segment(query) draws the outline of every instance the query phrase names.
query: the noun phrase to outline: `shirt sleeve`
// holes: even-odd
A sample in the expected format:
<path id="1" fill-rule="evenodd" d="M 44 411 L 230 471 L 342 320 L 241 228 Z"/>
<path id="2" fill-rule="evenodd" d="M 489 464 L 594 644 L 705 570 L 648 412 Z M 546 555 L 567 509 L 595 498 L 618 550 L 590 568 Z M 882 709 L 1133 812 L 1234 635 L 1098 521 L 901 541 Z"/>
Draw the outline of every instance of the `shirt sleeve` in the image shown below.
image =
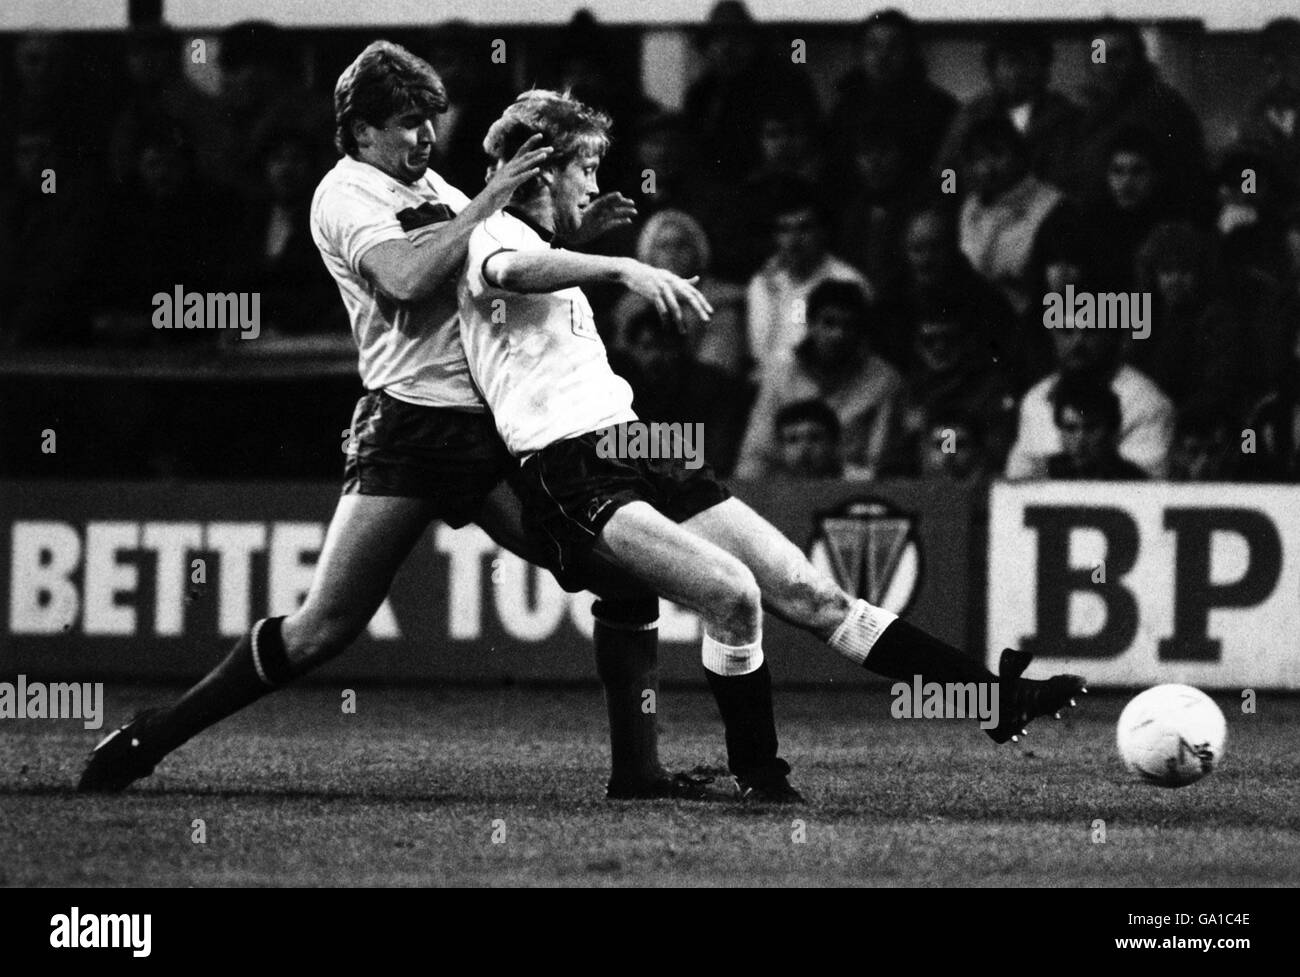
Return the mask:
<path id="1" fill-rule="evenodd" d="M 328 189 L 318 201 L 316 219 L 320 239 L 328 249 L 339 256 L 354 274 L 361 277 L 360 261 L 370 249 L 382 242 L 408 238 L 390 201 L 376 191 L 361 185 L 340 183 Z"/>

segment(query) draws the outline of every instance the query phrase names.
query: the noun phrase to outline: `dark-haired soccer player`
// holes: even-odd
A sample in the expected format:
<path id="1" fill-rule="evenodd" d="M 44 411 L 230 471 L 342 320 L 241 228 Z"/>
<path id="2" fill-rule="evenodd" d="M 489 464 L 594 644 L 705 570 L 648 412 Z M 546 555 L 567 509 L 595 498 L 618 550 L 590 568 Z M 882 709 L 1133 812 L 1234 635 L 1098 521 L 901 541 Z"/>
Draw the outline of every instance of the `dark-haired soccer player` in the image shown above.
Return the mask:
<path id="1" fill-rule="evenodd" d="M 538 178 L 522 183 L 510 205 L 487 218 L 472 234 L 459 291 L 462 334 L 470 367 L 510 451 L 524 462 L 514 482 L 525 506 L 525 521 L 561 578 L 597 557 L 613 562 L 662 595 L 697 612 L 704 620 L 703 663 L 726 725 L 729 764 L 743 794 L 751 784 L 784 785 L 788 766 L 779 758 L 761 633 L 764 608 L 818 636 L 854 663 L 893 678 L 997 685 L 999 722 L 987 731 L 998 743 L 1017 737 L 1032 718 L 1058 712 L 1083 690 L 1083 679 L 1065 675 L 1038 682 L 1020 678 L 1031 656 L 1007 649 L 1002 655 L 1000 676 L 882 608 L 852 598 L 812 565 L 795 545 L 715 480 L 709 467 L 687 468 L 680 459 L 611 457 L 599 447 L 605 429 L 637 423 L 630 387 L 611 370 L 579 283 L 614 281 L 653 295 L 662 313 L 688 304 L 707 319 L 709 304 L 689 281 L 629 259 L 586 255 L 555 247 L 554 237 L 571 233 L 598 192 L 596 173 L 608 141 L 609 119 L 566 95 L 545 91 L 524 92 L 490 129 L 484 147 L 501 164 L 529 133 L 541 133 L 555 152 L 541 164 Z"/>
<path id="2" fill-rule="evenodd" d="M 470 378 L 459 336 L 455 290 L 471 229 L 510 200 L 516 188 L 536 177 L 552 149 L 526 140 L 472 201 L 428 168 L 435 137 L 433 118 L 448 105 L 441 81 L 428 65 L 397 45 L 376 41 L 341 74 L 335 91 L 336 143 L 342 157 L 316 190 L 311 213 L 312 234 L 349 313 L 365 394 L 353 415 L 342 496 L 330 525 L 307 600 L 294 614 L 260 620 L 214 670 L 169 708 L 148 709 L 97 746 L 79 782 L 81 790 L 116 791 L 151 773 L 159 760 L 195 734 L 346 650 L 375 614 L 397 570 L 431 521 L 441 519 L 456 528 L 476 520 L 501 544 L 527 557 L 516 501 L 500 483 L 515 466 Z M 597 601 L 595 638 L 598 671 L 607 689 L 613 760 L 610 797 L 701 796 L 701 783 L 685 776 L 670 777 L 658 763 L 654 714 L 642 713 L 643 691 L 656 685 L 656 597 L 642 590 L 625 599 Z M 629 222 L 630 202 L 615 193 L 594 204 L 576 235 Z"/>

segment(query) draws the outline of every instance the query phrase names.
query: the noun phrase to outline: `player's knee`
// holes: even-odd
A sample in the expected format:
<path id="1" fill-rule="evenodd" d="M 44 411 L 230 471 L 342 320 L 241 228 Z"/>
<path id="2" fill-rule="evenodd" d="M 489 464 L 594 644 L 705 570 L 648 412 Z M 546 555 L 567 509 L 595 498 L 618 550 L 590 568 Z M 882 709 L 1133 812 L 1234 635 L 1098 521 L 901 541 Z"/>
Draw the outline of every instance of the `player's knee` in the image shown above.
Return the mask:
<path id="1" fill-rule="evenodd" d="M 729 560 L 719 564 L 715 575 L 716 593 L 709 596 L 709 606 L 716 621 L 728 632 L 743 631 L 756 626 L 762 615 L 761 593 L 753 573 L 742 563 L 737 560 Z"/>
<path id="2" fill-rule="evenodd" d="M 798 608 L 798 617 L 817 621 L 823 618 L 838 621 L 848 611 L 851 601 L 848 595 L 828 576 L 810 565 L 805 565 L 790 577 L 787 593 L 788 599 Z"/>

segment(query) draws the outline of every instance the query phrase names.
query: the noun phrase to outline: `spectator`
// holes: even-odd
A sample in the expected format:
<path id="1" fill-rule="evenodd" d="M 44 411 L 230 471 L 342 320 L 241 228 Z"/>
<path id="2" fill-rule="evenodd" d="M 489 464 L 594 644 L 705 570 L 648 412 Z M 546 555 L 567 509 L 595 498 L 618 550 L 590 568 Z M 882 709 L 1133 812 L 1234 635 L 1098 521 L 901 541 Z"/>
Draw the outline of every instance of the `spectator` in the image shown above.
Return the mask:
<path id="1" fill-rule="evenodd" d="M 1061 434 L 1055 423 L 1052 394 L 1060 383 L 1090 382 L 1108 387 L 1119 398 L 1120 420 L 1118 431 L 1118 451 L 1121 457 L 1138 466 L 1151 477 L 1164 477 L 1172 433 L 1173 405 L 1152 380 L 1131 365 L 1120 362 L 1121 339 L 1111 330 L 1066 328 L 1051 331 L 1058 369 L 1035 385 L 1022 398 L 1016 439 L 1008 458 L 1005 473 L 1008 479 L 1042 478 L 1048 474 L 1047 460 L 1063 450 Z"/>
<path id="2" fill-rule="evenodd" d="M 1251 413 L 1242 434 L 1242 473 L 1255 480 L 1279 482 L 1300 482 L 1300 324 L 1293 320 L 1288 323 L 1287 356 L 1280 377 Z"/>
<path id="3" fill-rule="evenodd" d="M 962 146 L 963 167 L 968 192 L 961 206 L 959 221 L 959 245 L 976 272 L 1000 289 L 1017 314 L 1023 314 L 1030 305 L 1033 263 L 1040 260 L 1039 251 L 1052 236 L 1071 232 L 1077 220 L 1061 191 L 1037 178 L 1029 170 L 1025 140 L 1005 118 L 989 118 L 970 127 Z"/>
<path id="4" fill-rule="evenodd" d="M 924 440 L 930 436 L 938 420 L 955 416 L 967 417 L 980 432 L 981 464 L 1000 467 L 1014 435 L 1016 403 L 1005 368 L 989 359 L 980 346 L 978 326 L 970 320 L 968 311 L 946 307 L 927 310 L 920 318 L 916 332 L 914 364 L 907 373 L 900 402 L 899 427 L 895 449 L 902 474 L 915 474 L 911 467 L 922 455 Z"/>
<path id="5" fill-rule="evenodd" d="M 663 108 L 640 92 L 636 61 L 629 57 L 620 57 L 618 36 L 596 20 L 588 10 L 579 10 L 566 28 L 555 60 L 559 73 L 555 89 L 572 92 L 575 98 L 606 113 L 615 123 L 619 131 L 635 132 L 643 121 L 660 113 Z M 630 141 L 615 137 L 601 162 L 601 182 L 609 189 L 625 190 L 632 183 L 633 149 Z"/>
<path id="6" fill-rule="evenodd" d="M 795 402 L 780 409 L 775 418 L 775 433 L 779 451 L 772 474 L 778 477 L 806 479 L 828 479 L 841 478 L 843 471 L 840 422 L 834 411 L 821 401 L 815 399 Z"/>
<path id="7" fill-rule="evenodd" d="M 856 133 L 869 121 L 888 123 L 903 133 L 903 144 L 907 151 L 906 170 L 919 188 L 938 186 L 938 172 L 932 163 L 957 110 L 957 100 L 929 80 L 917 26 L 909 16 L 895 9 L 877 11 L 868 17 L 861 32 L 861 65 L 841 78 L 829 128 L 829 158 L 834 185 L 841 191 L 853 182 L 853 153 Z"/>
<path id="8" fill-rule="evenodd" d="M 1090 378 L 1063 380 L 1052 391 L 1053 419 L 1059 432 L 1062 451 L 1047 459 L 1048 478 L 1076 480 L 1144 480 L 1147 476 L 1145 471 L 1120 456 L 1118 446 L 1120 423 L 1120 406 L 1118 397 L 1110 388 Z"/>
<path id="9" fill-rule="evenodd" d="M 199 179 L 193 150 L 183 130 L 164 130 L 144 134 L 130 183 L 110 208 L 109 224 L 114 230 L 113 247 L 100 254 L 100 283 L 95 291 L 96 331 L 117 343 L 143 341 L 150 336 L 159 341 L 173 342 L 183 335 L 193 342 L 213 339 L 211 332 L 154 332 L 149 323 L 153 313 L 152 296 L 182 285 L 187 292 L 227 291 L 230 284 L 221 273 L 228 264 L 230 233 L 227 215 L 235 211 L 214 190 Z"/>
<path id="10" fill-rule="evenodd" d="M 870 282 L 894 281 L 902 274 L 904 267 L 901 242 L 908 215 L 919 202 L 911 188 L 911 174 L 907 171 L 905 136 L 895 125 L 867 123 L 856 133 L 854 148 L 855 193 L 840 211 L 837 252 L 859 269 Z"/>
<path id="11" fill-rule="evenodd" d="M 1260 60 L 1265 72 L 1265 86 L 1249 107 L 1239 132 L 1238 142 L 1259 145 L 1272 160 L 1275 170 L 1284 181 L 1282 195 L 1289 206 L 1299 199 L 1297 180 L 1300 173 L 1300 21 L 1287 17 L 1271 21 L 1262 28 L 1259 46 Z"/>
<path id="12" fill-rule="evenodd" d="M 427 59 L 442 80 L 447 93 L 448 109 L 435 119 L 436 139 L 430 166 L 453 186 L 472 196 L 484 185 L 485 165 L 482 143 L 484 135 L 513 96 L 506 80 L 484 55 L 489 49 L 490 37 L 463 21 L 453 21 L 434 28 L 427 46 Z"/>
<path id="13" fill-rule="evenodd" d="M 140 143 L 146 133 L 173 126 L 181 126 L 194 119 L 208 119 L 212 110 L 210 100 L 187 79 L 182 71 L 182 40 L 168 28 L 159 26 L 135 28 L 127 36 L 126 62 L 129 86 L 123 107 L 116 117 L 110 138 L 109 161 L 112 176 L 119 184 L 128 183 L 140 151 Z"/>
<path id="14" fill-rule="evenodd" d="M 748 9 L 740 0 L 721 0 L 713 8 L 698 41 L 705 60 L 705 71 L 688 89 L 683 110 L 694 139 L 698 141 L 704 161 L 721 180 L 739 182 L 757 157 L 761 116 L 779 105 L 786 114 L 802 114 L 811 120 L 819 116 L 817 100 L 808 76 L 784 57 L 765 51 L 764 38 Z"/>
<path id="15" fill-rule="evenodd" d="M 808 296 L 808 335 L 794 350 L 777 356 L 762 380 L 741 451 L 736 477 L 759 478 L 771 471 L 778 456 L 774 420 L 781 407 L 798 400 L 821 399 L 836 412 L 841 428 L 847 478 L 875 478 L 888 450 L 902 381 L 897 371 L 873 352 L 867 333 L 870 309 L 860 287 L 852 281 L 831 281 L 821 282 Z"/>
<path id="16" fill-rule="evenodd" d="M 328 99 L 318 98 L 302 82 L 301 53 L 296 39 L 268 22 L 246 21 L 227 27 L 221 35 L 219 52 L 222 86 L 213 114 L 202 120 L 190 120 L 188 127 L 193 139 L 200 170 L 211 183 L 228 188 L 241 196 L 248 197 L 252 188 L 262 186 L 258 151 L 272 132 L 296 130 L 312 140 L 333 129 L 333 112 Z"/>
<path id="17" fill-rule="evenodd" d="M 798 346 L 807 333 L 807 298 L 816 287 L 826 281 L 850 282 L 868 299 L 875 298 L 871 286 L 855 268 L 830 254 L 827 248 L 827 219 L 812 188 L 793 181 L 770 205 L 774 251 L 750 281 L 748 289 L 748 349 L 759 373 L 765 372 L 772 363 Z"/>
<path id="18" fill-rule="evenodd" d="M 956 167 L 959 163 L 960 149 L 966 134 L 972 126 L 988 118 L 1005 118 L 1021 133 L 1027 146 L 1031 172 L 1046 182 L 1059 186 L 1069 173 L 1072 134 L 1080 115 L 1080 109 L 1064 95 L 1050 88 L 1053 48 L 1052 40 L 1040 29 L 1017 26 L 999 27 L 984 49 L 984 65 L 988 86 L 962 106 L 955 118 L 938 156 L 944 166 Z"/>
<path id="19" fill-rule="evenodd" d="M 958 482 L 984 481 L 992 467 L 988 458 L 982 430 L 977 419 L 959 412 L 940 414 L 931 418 L 923 435 L 916 443 L 915 471 L 921 479 Z"/>
<path id="20" fill-rule="evenodd" d="M 1193 408 L 1178 412 L 1168 474 L 1171 480 L 1181 482 L 1206 482 L 1229 481 L 1237 478 L 1241 467 L 1241 423 L 1226 412 L 1212 409 Z"/>
<path id="21" fill-rule="evenodd" d="M 1140 29 L 1133 23 L 1108 18 L 1098 23 L 1093 39 L 1104 44 L 1104 63 L 1088 61 L 1089 78 L 1083 92 L 1083 112 L 1076 130 L 1071 157 L 1075 164 L 1063 187 L 1080 200 L 1099 197 L 1106 168 L 1106 154 L 1117 132 L 1134 126 L 1148 130 L 1165 152 L 1170 203 L 1176 214 L 1199 219 L 1207 215 L 1208 171 L 1200 121 L 1181 94 L 1162 81 L 1149 59 Z"/>
<path id="22" fill-rule="evenodd" d="M 1216 172 L 1216 193 L 1218 209 L 1216 227 L 1227 273 L 1234 284 L 1248 293 L 1262 288 L 1274 288 L 1286 277 L 1285 223 L 1286 209 L 1282 192 L 1282 182 L 1275 170 L 1274 160 L 1257 146 L 1239 145 L 1226 152 Z"/>
<path id="23" fill-rule="evenodd" d="M 94 198 L 78 180 L 76 172 L 63 166 L 64 152 L 53 126 L 20 126 L 9 147 L 8 159 L 0 160 L 0 204 L 0 349 L 18 346 L 54 346 L 87 343 L 89 336 L 89 300 L 95 289 L 87 287 L 91 258 L 102 229 L 100 212 Z"/>
<path id="24" fill-rule="evenodd" d="M 71 146 L 77 134 L 70 119 L 69 107 L 75 100 L 72 65 L 64 35 L 46 32 L 32 32 L 18 36 L 13 48 L 13 89 L 5 93 L 5 102 L 0 108 L 0 119 L 7 130 L 52 129 L 55 141 L 66 149 Z"/>
<path id="25" fill-rule="evenodd" d="M 637 258 L 644 263 L 669 270 L 684 278 L 699 277 L 698 287 L 715 311 L 707 324 L 688 308 L 682 309 L 688 346 L 693 360 L 711 366 L 732 377 L 742 377 L 746 371 L 744 351 L 744 290 L 710 276 L 712 254 L 708 238 L 699 223 L 687 214 L 674 210 L 661 210 L 647 221 L 637 242 Z M 627 347 L 629 325 L 653 306 L 646 298 L 625 291 L 612 310 L 613 347 Z"/>
<path id="26" fill-rule="evenodd" d="M 917 323 L 924 310 L 952 308 L 965 309 L 966 318 L 980 330 L 979 342 L 989 357 L 1017 375 L 1016 363 L 1021 359 L 1020 325 L 1015 314 L 1000 291 L 977 275 L 959 248 L 955 219 L 949 211 L 929 206 L 912 213 L 905 226 L 903 236 L 904 271 L 901 278 L 882 287 L 881 331 L 877 344 L 881 353 L 902 370 L 911 366 Z M 1040 331 L 1032 334 L 1040 339 Z"/>
<path id="27" fill-rule="evenodd" d="M 259 294 L 263 335 L 302 336 L 313 334 L 333 335 L 350 342 L 347 319 L 339 304 L 337 288 L 323 264 L 310 234 L 309 213 L 313 192 L 322 174 L 316 164 L 315 144 L 303 138 L 301 133 L 290 130 L 271 134 L 263 150 L 264 202 L 248 209 L 235 232 L 234 260 L 230 280 L 243 291 Z"/>
<path id="28" fill-rule="evenodd" d="M 662 210 L 683 211 L 700 223 L 712 245 L 714 273 L 728 282 L 746 282 L 762 258 L 749 256 L 763 245 L 753 243 L 747 218 L 743 213 L 739 188 L 716 179 L 707 168 L 699 165 L 685 122 L 680 115 L 660 113 L 646 119 L 634 133 L 635 170 L 632 181 L 624 192 L 635 201 L 640 217 L 647 218 Z M 617 253 L 630 254 L 635 252 L 638 232 L 634 227 L 611 235 L 620 237 Z"/>
<path id="29" fill-rule="evenodd" d="M 1168 223 L 1157 227 L 1138 253 L 1137 266 L 1139 292 L 1151 294 L 1152 318 L 1149 337 L 1130 342 L 1126 359 L 1157 383 L 1176 404 L 1183 407 L 1195 401 L 1215 404 L 1233 411 L 1247 409 L 1261 394 L 1273 375 L 1274 363 L 1267 351 L 1278 348 L 1279 340 L 1268 338 L 1261 323 L 1224 288 L 1214 238 L 1186 224 Z"/>
<path id="30" fill-rule="evenodd" d="M 1170 211 L 1166 197 L 1164 166 L 1158 146 L 1147 129 L 1128 127 L 1117 132 L 1110 142 L 1106 154 L 1106 174 L 1103 193 L 1087 209 L 1089 225 L 1092 229 L 1095 281 L 1100 289 L 1130 291 L 1134 286 L 1136 272 L 1135 263 L 1138 250 L 1157 224 L 1169 217 Z"/>
<path id="31" fill-rule="evenodd" d="M 634 412 L 645 421 L 699 423 L 703 425 L 705 458 L 722 478 L 728 476 L 734 468 L 753 391 L 744 380 L 691 357 L 686 338 L 661 321 L 654 309 L 645 309 L 628 323 L 626 345 L 611 354 L 611 362 L 617 372 L 626 378 L 634 391 Z"/>

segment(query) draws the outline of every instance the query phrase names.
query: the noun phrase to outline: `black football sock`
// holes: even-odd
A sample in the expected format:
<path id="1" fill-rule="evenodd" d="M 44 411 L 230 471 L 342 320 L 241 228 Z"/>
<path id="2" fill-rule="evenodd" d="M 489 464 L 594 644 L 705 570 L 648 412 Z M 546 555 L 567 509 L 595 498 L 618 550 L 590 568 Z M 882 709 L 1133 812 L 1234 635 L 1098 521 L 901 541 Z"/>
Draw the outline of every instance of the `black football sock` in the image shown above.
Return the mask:
<path id="1" fill-rule="evenodd" d="M 177 701 L 158 716 L 150 727 L 150 752 L 161 758 L 201 731 L 236 712 L 289 681 L 294 675 L 284 647 L 280 632 L 282 616 L 259 621 L 236 644 L 227 657 Z"/>
<path id="2" fill-rule="evenodd" d="M 998 678 L 977 659 L 956 649 L 904 620 L 898 619 L 889 624 L 874 641 L 863 664 L 870 671 L 895 679 L 910 680 L 919 675 L 924 682 L 955 683 L 994 683 Z"/>
<path id="3" fill-rule="evenodd" d="M 658 602 L 655 598 L 650 608 L 611 601 L 598 601 L 595 606 L 596 620 L 593 634 L 597 672 L 604 688 L 610 732 L 611 766 L 610 783 L 624 785 L 646 784 L 666 775 L 658 757 L 657 716 L 659 689 L 657 662 L 657 628 Z"/>
<path id="4" fill-rule="evenodd" d="M 707 668 L 705 674 L 724 723 L 729 770 L 742 781 L 752 782 L 789 773 L 789 765 L 778 757 L 778 742 L 774 716 L 770 670 L 765 661 L 758 669 L 747 674 L 723 676 Z"/>

